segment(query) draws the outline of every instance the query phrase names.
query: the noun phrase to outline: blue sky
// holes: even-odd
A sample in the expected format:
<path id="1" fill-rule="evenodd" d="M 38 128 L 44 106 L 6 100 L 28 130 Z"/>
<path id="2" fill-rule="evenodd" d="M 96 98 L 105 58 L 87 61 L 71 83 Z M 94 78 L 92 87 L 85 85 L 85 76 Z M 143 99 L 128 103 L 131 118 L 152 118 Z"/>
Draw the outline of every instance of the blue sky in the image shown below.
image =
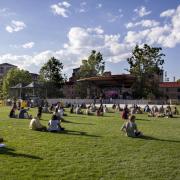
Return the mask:
<path id="1" fill-rule="evenodd" d="M 72 68 L 78 67 L 81 63 L 81 59 L 86 58 L 90 53 L 92 49 L 99 51 L 103 54 L 104 59 L 106 63 L 106 70 L 111 70 L 113 74 L 127 73 L 124 69 L 129 68 L 126 62 L 126 58 L 130 56 L 133 48 L 136 44 L 142 45 L 143 43 L 147 43 L 152 46 L 161 47 L 166 55 L 164 69 L 172 81 L 174 77 L 180 79 L 180 48 L 180 1 L 176 0 L 128 0 L 124 1 L 110 0 L 68 0 L 64 1 L 50 0 L 18 0 L 14 1 L 10 0 L 1 0 L 0 3 L 0 63 L 8 62 L 17 65 L 21 68 L 37 73 L 42 65 L 52 56 L 58 58 L 64 65 L 64 72 L 69 76 L 72 72 Z"/>

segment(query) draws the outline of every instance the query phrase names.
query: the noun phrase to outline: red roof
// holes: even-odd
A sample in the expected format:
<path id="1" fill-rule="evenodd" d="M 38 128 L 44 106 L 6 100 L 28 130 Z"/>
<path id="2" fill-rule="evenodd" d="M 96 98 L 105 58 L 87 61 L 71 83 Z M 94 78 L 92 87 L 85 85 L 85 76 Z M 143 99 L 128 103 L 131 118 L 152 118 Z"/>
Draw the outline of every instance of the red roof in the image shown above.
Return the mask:
<path id="1" fill-rule="evenodd" d="M 176 88 L 180 87 L 180 82 L 163 82 L 159 84 L 159 87 L 165 88 L 164 87 L 166 88 L 171 87 L 172 88 Z"/>

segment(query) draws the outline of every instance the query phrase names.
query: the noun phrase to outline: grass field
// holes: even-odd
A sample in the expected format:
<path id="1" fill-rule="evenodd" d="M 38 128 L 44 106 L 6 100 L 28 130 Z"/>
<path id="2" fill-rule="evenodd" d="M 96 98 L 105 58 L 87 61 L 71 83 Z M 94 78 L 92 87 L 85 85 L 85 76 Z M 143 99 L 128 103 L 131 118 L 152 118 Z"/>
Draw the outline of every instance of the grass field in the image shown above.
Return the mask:
<path id="1" fill-rule="evenodd" d="M 9 119 L 7 115 L 10 108 L 6 107 L 0 107 L 0 134 L 5 140 L 6 148 L 0 148 L 0 180 L 35 180 L 37 179 L 50 180 L 106 180 L 180 180 L 180 116 L 172 119 L 161 118 L 157 119 L 153 118 L 147 118 L 147 115 L 137 115 L 137 123 L 140 130 L 145 134 L 145 138 L 129 138 L 123 135 L 120 131 L 123 122 L 120 118 L 119 113 L 108 113 L 103 117 L 69 114 L 65 118 L 66 122 L 61 124 L 68 131 L 65 133 L 59 133 L 37 132 L 28 129 L 29 120 L 15 119 Z M 41 122 L 45 125 L 47 125 L 50 115 L 43 114 Z M 35 114 L 38 109 L 31 109 L 29 114 Z"/>

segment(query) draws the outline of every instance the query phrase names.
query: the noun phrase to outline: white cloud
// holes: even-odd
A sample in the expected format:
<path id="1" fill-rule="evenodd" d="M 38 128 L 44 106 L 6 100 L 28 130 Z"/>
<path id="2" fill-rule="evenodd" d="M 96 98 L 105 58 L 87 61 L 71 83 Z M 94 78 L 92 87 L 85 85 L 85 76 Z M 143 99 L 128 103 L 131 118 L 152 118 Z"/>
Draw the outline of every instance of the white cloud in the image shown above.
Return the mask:
<path id="1" fill-rule="evenodd" d="M 85 2 L 81 2 L 80 4 L 80 8 L 79 8 L 75 11 L 79 13 L 83 13 L 87 12 L 86 5 L 87 7 L 87 2 L 83 1 Z"/>
<path id="2" fill-rule="evenodd" d="M 174 15 L 175 11 L 174 9 L 171 9 L 167 10 L 161 13 L 160 16 L 161 17 L 172 17 L 170 16 Z"/>
<path id="3" fill-rule="evenodd" d="M 24 22 L 20 21 L 18 21 L 12 20 L 10 25 L 6 26 L 6 31 L 8 31 L 10 33 L 17 32 L 23 30 L 26 26 L 26 24 Z"/>
<path id="4" fill-rule="evenodd" d="M 58 4 L 61 5 L 61 4 L 65 7 L 68 8 L 72 5 L 71 4 L 65 1 L 63 2 Z"/>
<path id="5" fill-rule="evenodd" d="M 96 8 L 98 9 L 102 8 L 102 4 L 100 3 L 99 3 Z"/>
<path id="6" fill-rule="evenodd" d="M 85 9 L 81 8 L 80 10 L 79 8 L 79 13 L 85 13 L 87 11 Z"/>
<path id="7" fill-rule="evenodd" d="M 114 62 L 118 62 L 124 60 L 128 55 L 129 51 L 131 47 L 126 45 L 127 44 L 120 43 L 120 34 L 111 35 L 105 34 L 103 29 L 101 27 L 89 28 L 76 27 L 72 27 L 69 31 L 67 35 L 68 38 L 68 42 L 64 44 L 64 48 L 54 51 L 49 50 L 41 52 L 31 56 L 25 55 L 18 55 L 8 54 L 0 55 L 0 62 L 8 62 L 19 66 L 25 69 L 30 70 L 33 72 L 38 72 L 40 67 L 51 57 L 53 56 L 63 62 L 65 71 L 74 68 L 72 67 L 77 67 L 81 64 L 81 60 L 87 57 L 93 49 L 100 51 L 103 55 L 105 61 Z"/>
<path id="8" fill-rule="evenodd" d="M 142 6 L 139 8 L 134 9 L 134 11 L 139 17 L 143 17 L 147 15 L 151 14 L 151 11 L 147 11 L 146 7 L 144 6 Z"/>
<path id="9" fill-rule="evenodd" d="M 87 2 L 84 2 L 80 3 L 80 6 L 82 7 L 87 5 Z"/>
<path id="10" fill-rule="evenodd" d="M 142 20 L 142 21 L 134 23 L 132 22 L 130 22 L 126 24 L 126 28 L 131 28 L 139 26 L 146 27 L 146 28 L 150 27 L 154 27 L 159 25 L 159 22 L 158 22 L 154 20 Z"/>
<path id="11" fill-rule="evenodd" d="M 68 10 L 71 5 L 71 4 L 65 1 L 63 2 L 61 2 L 57 4 L 54 4 L 50 6 L 52 10 L 52 11 L 55 15 L 59 15 L 65 18 L 69 17 L 69 10 Z"/>
<path id="12" fill-rule="evenodd" d="M 33 42 L 29 42 L 22 45 L 22 47 L 26 49 L 30 49 L 36 44 Z"/>
<path id="13" fill-rule="evenodd" d="M 107 18 L 108 22 L 112 22 L 111 23 L 116 21 L 123 16 L 121 15 L 115 15 L 111 13 L 107 13 Z"/>
<path id="14" fill-rule="evenodd" d="M 13 12 L 9 12 L 11 11 L 7 8 L 4 8 L 0 9 L 0 16 L 11 16 L 16 14 Z"/>
<path id="15" fill-rule="evenodd" d="M 34 72 L 38 72 L 40 67 L 51 57 L 53 56 L 60 60 L 64 64 L 64 68 L 67 73 L 70 70 L 75 67 L 78 67 L 81 63 L 81 59 L 87 58 L 91 51 L 94 49 L 101 52 L 105 61 L 107 62 L 116 63 L 124 60 L 131 55 L 132 48 L 137 44 L 141 45 L 147 43 L 153 46 L 159 46 L 169 48 L 175 47 L 178 44 L 180 44 L 180 5 L 175 11 L 173 15 L 167 20 L 170 21 L 166 24 L 161 24 L 150 26 L 151 23 L 145 23 L 145 29 L 135 30 L 128 31 L 125 36 L 118 34 L 106 34 L 102 28 L 103 27 L 92 27 L 88 28 L 78 27 L 72 27 L 67 34 L 67 42 L 65 43 L 63 48 L 56 51 L 47 50 L 47 51 L 40 52 L 31 56 L 25 55 L 16 55 L 8 54 L 0 55 L 0 62 L 8 62 L 19 66 L 26 69 L 30 70 Z M 142 26 L 144 25 L 143 21 L 140 21 Z"/>

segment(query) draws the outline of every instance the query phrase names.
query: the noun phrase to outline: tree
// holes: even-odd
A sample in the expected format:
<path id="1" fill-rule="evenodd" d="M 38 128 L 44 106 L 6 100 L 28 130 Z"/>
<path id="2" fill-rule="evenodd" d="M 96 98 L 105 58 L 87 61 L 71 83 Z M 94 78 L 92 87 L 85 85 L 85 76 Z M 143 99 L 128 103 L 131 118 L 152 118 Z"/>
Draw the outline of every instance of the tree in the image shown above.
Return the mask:
<path id="1" fill-rule="evenodd" d="M 19 68 L 12 68 L 14 69 L 10 69 L 4 77 L 3 79 L 3 83 L 2 88 L 4 98 L 5 96 L 6 98 L 9 94 L 10 87 L 14 86 L 19 83 L 23 83 L 27 84 L 31 82 L 32 82 L 32 77 L 28 71 L 17 69 Z"/>
<path id="2" fill-rule="evenodd" d="M 82 60 L 82 66 L 81 64 L 79 72 L 78 74 L 79 78 L 90 77 L 101 75 L 103 74 L 105 67 L 105 62 L 103 60 L 102 54 L 99 52 L 97 52 L 94 50 L 93 49 L 90 55 L 87 60 Z"/>
<path id="3" fill-rule="evenodd" d="M 179 79 L 175 82 L 180 82 L 180 79 Z"/>
<path id="4" fill-rule="evenodd" d="M 53 57 L 49 59 L 48 62 L 43 65 L 40 70 L 40 80 L 47 82 L 50 82 L 54 84 L 59 87 L 59 85 L 61 85 L 63 81 L 62 72 L 63 68 L 63 64 L 57 59 Z"/>
<path id="5" fill-rule="evenodd" d="M 77 74 L 77 79 L 85 78 L 90 77 L 99 76 L 103 74 L 105 67 L 105 63 L 103 59 L 102 54 L 99 52 L 97 52 L 94 50 L 93 49 L 90 55 L 87 59 L 82 60 L 82 64 L 78 73 Z M 81 83 L 77 83 L 76 88 L 76 93 L 82 98 L 86 98 L 87 96 L 87 87 L 90 88 L 90 84 L 89 86 L 88 82 L 85 82 Z"/>
<path id="6" fill-rule="evenodd" d="M 62 77 L 65 75 L 62 75 L 63 65 L 59 60 L 54 57 L 52 57 L 41 67 L 40 72 L 40 76 L 39 80 L 44 82 L 44 84 L 46 87 L 46 96 L 51 97 L 56 97 L 63 96 L 63 94 L 60 88 L 64 82 L 64 78 Z"/>
<path id="7" fill-rule="evenodd" d="M 134 96 L 137 98 L 147 98 L 148 94 L 152 94 L 156 96 L 156 98 L 159 94 L 159 90 L 158 92 L 159 87 L 159 83 L 160 79 L 159 80 L 160 75 L 162 72 L 162 66 L 164 62 L 163 56 L 166 56 L 162 53 L 161 52 L 162 48 L 158 47 L 150 47 L 149 45 L 145 44 L 142 48 L 137 45 L 135 47 L 133 51 L 132 50 L 132 55 L 130 58 L 126 59 L 130 66 L 129 72 L 136 77 L 136 81 L 133 86 L 134 90 Z"/>

